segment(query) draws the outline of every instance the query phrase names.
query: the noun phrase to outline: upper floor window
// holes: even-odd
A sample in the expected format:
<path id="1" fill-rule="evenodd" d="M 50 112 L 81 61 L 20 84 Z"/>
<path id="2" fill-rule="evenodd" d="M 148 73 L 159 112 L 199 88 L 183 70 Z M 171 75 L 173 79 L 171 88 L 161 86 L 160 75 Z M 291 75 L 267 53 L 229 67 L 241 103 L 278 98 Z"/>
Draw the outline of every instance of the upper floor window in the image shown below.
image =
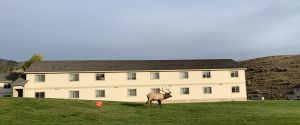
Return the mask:
<path id="1" fill-rule="evenodd" d="M 79 91 L 69 91 L 69 94 L 70 98 L 79 98 Z"/>
<path id="2" fill-rule="evenodd" d="M 240 91 L 239 86 L 232 86 L 232 93 L 239 93 Z"/>
<path id="3" fill-rule="evenodd" d="M 239 77 L 239 72 L 237 71 L 231 71 L 231 77 Z"/>
<path id="4" fill-rule="evenodd" d="M 69 74 L 69 81 L 79 81 L 79 74 Z"/>
<path id="5" fill-rule="evenodd" d="M 35 75 L 35 82 L 45 82 L 45 75 Z"/>
<path id="6" fill-rule="evenodd" d="M 137 90 L 135 89 L 128 89 L 128 96 L 137 96 Z"/>
<path id="7" fill-rule="evenodd" d="M 10 83 L 8 84 L 4 84 L 4 88 L 11 88 L 11 84 Z"/>
<path id="8" fill-rule="evenodd" d="M 181 91 L 180 91 L 182 95 L 187 95 L 191 92 L 189 92 L 189 88 L 185 87 L 187 88 L 181 88 Z"/>
<path id="9" fill-rule="evenodd" d="M 212 92 L 212 87 L 204 87 L 203 90 L 204 90 L 204 94 L 211 94 Z"/>
<path id="10" fill-rule="evenodd" d="M 188 79 L 189 77 L 189 76 L 188 72 L 180 72 L 179 75 L 180 79 Z"/>
<path id="11" fill-rule="evenodd" d="M 103 73 L 100 73 L 96 74 L 96 80 L 105 80 L 105 74 Z"/>
<path id="12" fill-rule="evenodd" d="M 45 98 L 45 92 L 35 92 L 35 98 Z"/>
<path id="13" fill-rule="evenodd" d="M 130 80 L 136 80 L 136 73 L 130 72 L 128 73 L 127 74 L 127 79 Z"/>
<path id="14" fill-rule="evenodd" d="M 159 72 L 151 72 L 151 76 L 150 74 L 151 80 L 153 80 L 160 79 L 160 75 Z"/>
<path id="15" fill-rule="evenodd" d="M 96 97 L 105 97 L 105 90 L 96 90 Z"/>
<path id="16" fill-rule="evenodd" d="M 152 88 L 151 91 L 151 93 L 160 93 L 160 88 Z"/>
<path id="17" fill-rule="evenodd" d="M 203 74 L 203 78 L 211 78 L 211 72 L 209 71 L 204 71 Z"/>

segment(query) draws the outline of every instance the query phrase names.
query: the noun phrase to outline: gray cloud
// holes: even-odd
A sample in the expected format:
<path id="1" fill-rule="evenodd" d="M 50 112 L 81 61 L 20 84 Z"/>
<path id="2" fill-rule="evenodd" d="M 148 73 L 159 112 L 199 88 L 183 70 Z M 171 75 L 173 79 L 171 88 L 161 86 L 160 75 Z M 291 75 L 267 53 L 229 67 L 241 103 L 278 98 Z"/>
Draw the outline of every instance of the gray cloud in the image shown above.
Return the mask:
<path id="1" fill-rule="evenodd" d="M 248 1 L 242 0 L 230 1 L 216 0 L 206 1 L 190 0 L 186 1 L 166 0 L 148 1 L 132 0 L 124 1 L 118 0 L 106 1 L 86 0 L 88 1 L 74 0 L 62 0 L 40 1 L 36 0 L 20 1 L 13 1 L 5 0 L 0 2 L 0 58 L 23 60 L 30 57 L 32 53 L 39 52 L 43 53 L 47 59 L 171 59 L 194 58 L 224 58 L 245 59 L 260 56 L 283 54 L 298 54 L 300 50 L 296 47 L 300 45 L 299 39 L 300 23 L 300 2 L 293 0 L 286 1 L 274 0 L 254 0 Z"/>

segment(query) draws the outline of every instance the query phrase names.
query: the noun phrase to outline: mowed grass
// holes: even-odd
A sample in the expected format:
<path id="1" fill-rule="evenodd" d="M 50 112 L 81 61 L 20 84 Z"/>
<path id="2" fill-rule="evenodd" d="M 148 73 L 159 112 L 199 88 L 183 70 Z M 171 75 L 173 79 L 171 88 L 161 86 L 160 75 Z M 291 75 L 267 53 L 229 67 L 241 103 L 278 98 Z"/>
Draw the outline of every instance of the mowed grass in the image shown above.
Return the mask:
<path id="1" fill-rule="evenodd" d="M 96 108 L 95 101 L 69 100 L 49 99 L 11 98 L 0 98 L 0 125 L 58 125 L 138 125 L 216 125 L 296 125 L 300 124 L 300 101 L 258 101 L 236 102 L 225 102 L 203 103 L 175 104 L 164 104 L 161 110 L 156 104 L 151 108 L 141 103 L 108 102 L 105 102 L 105 106 L 102 108 Z"/>

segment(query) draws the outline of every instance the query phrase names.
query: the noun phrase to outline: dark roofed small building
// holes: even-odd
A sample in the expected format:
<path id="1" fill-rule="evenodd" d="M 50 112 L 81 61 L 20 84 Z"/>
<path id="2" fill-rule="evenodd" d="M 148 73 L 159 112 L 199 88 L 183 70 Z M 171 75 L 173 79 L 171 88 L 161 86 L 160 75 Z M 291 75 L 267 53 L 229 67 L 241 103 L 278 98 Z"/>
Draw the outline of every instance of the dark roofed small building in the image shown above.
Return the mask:
<path id="1" fill-rule="evenodd" d="M 0 97 L 6 96 L 4 97 L 11 96 L 12 94 L 12 88 L 11 90 L 12 86 L 11 83 L 12 83 L 22 74 L 18 73 L 0 73 Z"/>
<path id="2" fill-rule="evenodd" d="M 294 87 L 293 88 L 288 94 L 288 99 L 291 100 L 300 100 L 300 84 L 299 84 Z"/>

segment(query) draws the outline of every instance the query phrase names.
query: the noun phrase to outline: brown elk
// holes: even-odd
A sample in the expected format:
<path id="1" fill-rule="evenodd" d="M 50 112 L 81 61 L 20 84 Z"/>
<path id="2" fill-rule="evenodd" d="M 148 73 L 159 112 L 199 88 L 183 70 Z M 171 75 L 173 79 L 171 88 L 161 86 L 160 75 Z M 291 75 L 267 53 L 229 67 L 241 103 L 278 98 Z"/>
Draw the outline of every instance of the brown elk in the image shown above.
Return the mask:
<path id="1" fill-rule="evenodd" d="M 169 92 L 165 92 L 163 89 L 163 87 L 161 91 L 164 93 L 151 93 L 147 94 L 147 99 L 148 99 L 146 103 L 147 105 L 149 102 L 152 107 L 152 101 L 158 101 L 159 106 L 161 109 L 161 104 L 162 100 L 164 100 L 172 97 L 171 92 L 168 88 L 167 91 Z"/>

